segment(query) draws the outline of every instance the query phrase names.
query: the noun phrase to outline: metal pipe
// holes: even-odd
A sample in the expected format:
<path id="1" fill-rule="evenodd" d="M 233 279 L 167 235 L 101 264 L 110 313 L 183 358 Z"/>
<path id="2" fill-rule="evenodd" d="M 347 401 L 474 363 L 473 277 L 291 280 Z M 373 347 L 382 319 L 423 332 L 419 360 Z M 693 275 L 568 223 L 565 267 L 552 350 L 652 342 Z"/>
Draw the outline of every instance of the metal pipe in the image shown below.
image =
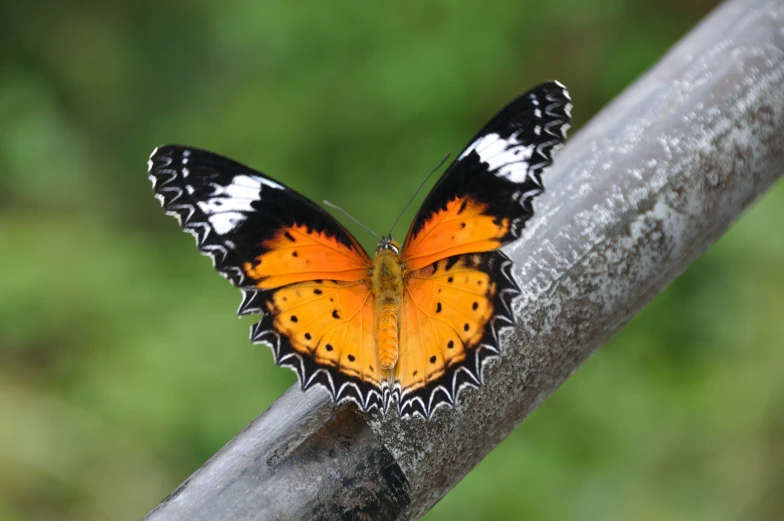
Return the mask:
<path id="1" fill-rule="evenodd" d="M 213 457 L 146 517 L 149 521 L 294 519 L 416 519 L 425 513 L 502 440 L 599 347 L 609 339 L 726 230 L 734 220 L 783 174 L 784 162 L 784 2 L 758 0 L 732 0 L 719 7 L 651 69 L 591 121 L 558 155 L 555 167 L 545 174 L 547 192 L 535 202 L 536 213 L 522 239 L 508 249 L 524 292 L 515 310 L 519 326 L 503 340 L 503 356 L 485 368 L 483 388 L 464 392 L 455 409 L 441 408 L 430 421 L 362 415 L 350 407 L 335 407 L 324 392 L 291 389 Z"/>

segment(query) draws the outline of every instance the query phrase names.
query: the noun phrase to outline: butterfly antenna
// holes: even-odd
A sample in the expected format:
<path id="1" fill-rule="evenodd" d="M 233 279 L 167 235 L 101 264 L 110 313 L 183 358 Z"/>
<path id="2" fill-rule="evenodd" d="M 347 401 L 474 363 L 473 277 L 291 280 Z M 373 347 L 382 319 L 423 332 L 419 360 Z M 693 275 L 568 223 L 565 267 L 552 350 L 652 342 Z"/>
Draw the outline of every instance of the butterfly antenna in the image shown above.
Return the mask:
<path id="1" fill-rule="evenodd" d="M 336 210 L 340 212 L 367 231 L 375 237 L 381 242 L 381 237 L 368 227 L 355 218 L 342 208 L 332 203 L 327 200 L 323 200 L 323 203 L 329 207 Z"/>
<path id="2" fill-rule="evenodd" d="M 389 233 L 390 237 L 394 228 L 405 211 L 408 207 L 413 201 L 417 195 L 425 185 L 430 177 L 448 160 L 451 154 L 447 153 L 446 155 L 432 171 L 428 174 L 420 185 L 403 208 L 393 223 Z"/>

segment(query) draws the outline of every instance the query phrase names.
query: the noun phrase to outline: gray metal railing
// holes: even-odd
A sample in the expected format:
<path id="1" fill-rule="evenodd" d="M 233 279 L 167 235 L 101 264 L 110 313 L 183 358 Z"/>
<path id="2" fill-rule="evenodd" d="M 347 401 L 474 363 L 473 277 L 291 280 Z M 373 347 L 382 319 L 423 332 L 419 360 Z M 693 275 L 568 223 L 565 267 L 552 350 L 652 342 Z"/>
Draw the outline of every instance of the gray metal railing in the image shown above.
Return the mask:
<path id="1" fill-rule="evenodd" d="M 600 346 L 609 339 L 726 230 L 784 171 L 784 1 L 732 0 L 720 6 L 647 73 L 592 120 L 559 154 L 554 167 L 545 174 L 547 192 L 535 202 L 536 213 L 522 239 L 508 249 L 524 292 L 516 308 L 518 327 L 502 343 L 504 355 L 486 366 L 484 388 L 465 392 L 455 409 L 441 408 L 430 421 L 364 416 L 347 407 L 334 407 L 324 391 L 291 389 L 215 455 L 146 517 L 150 521 L 296 519 L 416 519 L 425 513 L 502 440 Z"/>

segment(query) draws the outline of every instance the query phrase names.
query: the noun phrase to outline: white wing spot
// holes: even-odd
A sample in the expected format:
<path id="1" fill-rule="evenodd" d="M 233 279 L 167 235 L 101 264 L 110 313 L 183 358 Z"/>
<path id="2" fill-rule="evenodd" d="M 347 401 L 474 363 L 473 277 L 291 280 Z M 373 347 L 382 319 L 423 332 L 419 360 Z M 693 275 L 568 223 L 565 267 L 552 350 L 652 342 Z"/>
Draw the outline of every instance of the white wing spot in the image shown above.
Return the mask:
<path id="1" fill-rule="evenodd" d="M 223 235 L 233 231 L 247 219 L 247 213 L 254 211 L 252 204 L 261 199 L 262 185 L 271 186 L 266 180 L 258 176 L 236 175 L 228 185 L 224 186 L 216 184 L 210 185 L 213 190 L 211 197 L 196 203 L 198 207 L 206 216 L 215 233 Z M 273 181 L 272 185 L 278 186 Z M 191 186 L 186 186 L 187 191 Z"/>
<path id="2" fill-rule="evenodd" d="M 529 165 L 528 161 L 535 150 L 534 143 L 526 146 L 517 138 L 518 134 L 514 134 L 507 139 L 495 133 L 490 133 L 474 141 L 461 155 L 458 159 L 462 159 L 472 151 L 476 151 L 480 158 L 496 176 L 503 177 L 514 183 L 522 183 L 527 179 Z"/>
<path id="3" fill-rule="evenodd" d="M 237 212 L 221 212 L 210 216 L 209 221 L 212 226 L 214 231 L 220 235 L 224 235 L 234 230 L 245 221 L 246 217 L 243 213 Z"/>
<path id="4" fill-rule="evenodd" d="M 233 181 L 224 188 L 219 191 L 224 195 L 234 198 L 239 198 L 249 200 L 259 200 L 261 196 L 262 179 L 261 178 L 244 175 L 237 175 L 231 180 Z"/>
<path id="5" fill-rule="evenodd" d="M 252 203 L 261 199 L 261 179 L 244 175 L 239 175 L 234 177 L 231 183 L 224 187 L 216 184 L 212 185 L 214 191 L 211 198 L 198 202 L 197 205 L 206 215 L 225 212 L 240 211 L 244 211 L 248 212 L 253 211 Z"/>

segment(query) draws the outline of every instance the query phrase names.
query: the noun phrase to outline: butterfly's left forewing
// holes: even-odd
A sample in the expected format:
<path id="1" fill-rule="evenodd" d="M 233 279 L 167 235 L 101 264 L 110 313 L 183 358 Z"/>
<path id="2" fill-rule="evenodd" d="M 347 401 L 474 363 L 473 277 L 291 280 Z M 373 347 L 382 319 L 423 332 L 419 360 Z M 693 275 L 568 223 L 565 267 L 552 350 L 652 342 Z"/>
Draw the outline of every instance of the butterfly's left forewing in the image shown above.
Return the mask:
<path id="1" fill-rule="evenodd" d="M 271 344 L 277 364 L 288 366 L 298 374 L 303 388 L 318 384 L 325 386 L 337 401 L 353 400 L 366 410 L 380 405 L 381 388 L 373 327 L 373 297 L 366 280 L 371 260 L 348 231 L 320 207 L 278 182 L 246 166 L 210 152 L 182 146 L 165 146 L 154 150 L 149 162 L 149 173 L 156 195 L 167 213 L 176 217 L 184 230 L 194 235 L 201 253 L 212 257 L 216 269 L 244 292 L 239 314 L 262 313 L 262 320 L 252 329 L 252 341 Z"/>
<path id="2" fill-rule="evenodd" d="M 494 250 L 518 238 L 526 222 L 533 214 L 532 200 L 543 192 L 541 177 L 542 170 L 551 165 L 554 152 L 564 143 L 571 118 L 571 104 L 568 92 L 559 82 L 546 82 L 517 98 L 489 122 L 450 166 L 425 199 L 410 228 L 403 247 L 402 257 L 409 269 L 418 269 L 453 255 Z"/>

